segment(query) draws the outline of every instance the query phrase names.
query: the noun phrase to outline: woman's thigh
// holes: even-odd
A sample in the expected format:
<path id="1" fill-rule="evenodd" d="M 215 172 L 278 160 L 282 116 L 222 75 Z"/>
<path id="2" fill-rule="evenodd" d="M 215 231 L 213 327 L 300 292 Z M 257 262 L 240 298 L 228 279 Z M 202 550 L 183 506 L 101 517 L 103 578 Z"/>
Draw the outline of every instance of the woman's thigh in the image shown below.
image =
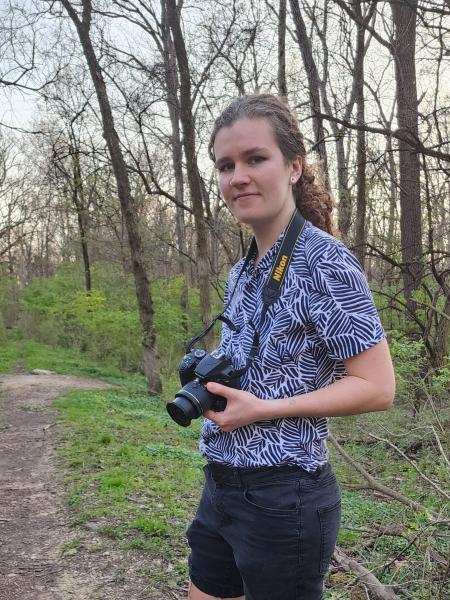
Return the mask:
<path id="1" fill-rule="evenodd" d="M 189 572 L 192 592 L 189 598 L 196 600 L 215 598 L 243 598 L 244 592 L 242 579 L 235 562 L 233 550 L 220 533 L 222 525 L 226 517 L 218 497 L 216 484 L 209 471 L 205 469 L 206 480 L 199 507 L 193 521 L 187 531 L 188 542 L 191 549 L 191 554 L 189 558 Z"/>
<path id="2" fill-rule="evenodd" d="M 188 596 L 188 600 L 216 600 L 220 597 L 209 595 L 199 590 L 191 581 L 189 585 Z M 225 598 L 221 597 L 220 600 L 245 600 L 245 596 L 238 596 L 240 597 L 229 598 Z"/>
<path id="3" fill-rule="evenodd" d="M 206 484 L 198 512 L 188 532 L 188 539 L 192 550 L 190 561 L 191 591 L 190 600 L 206 600 L 222 598 L 236 598 L 250 600 L 321 600 L 323 589 L 323 581 L 336 542 L 340 518 L 340 490 L 328 464 L 324 471 L 317 477 L 305 476 L 285 479 L 278 474 L 273 478 L 272 472 L 254 485 L 253 480 L 239 485 L 217 485 L 208 470 Z"/>
<path id="4" fill-rule="evenodd" d="M 322 477 L 297 481 L 273 481 L 264 485 L 249 486 L 239 492 L 234 490 L 224 503 L 230 518 L 222 529 L 223 536 L 233 549 L 235 560 L 244 584 L 244 593 L 247 600 L 318 600 L 322 597 L 324 576 L 327 571 L 338 533 L 340 518 L 340 492 L 334 476 L 329 467 Z"/>

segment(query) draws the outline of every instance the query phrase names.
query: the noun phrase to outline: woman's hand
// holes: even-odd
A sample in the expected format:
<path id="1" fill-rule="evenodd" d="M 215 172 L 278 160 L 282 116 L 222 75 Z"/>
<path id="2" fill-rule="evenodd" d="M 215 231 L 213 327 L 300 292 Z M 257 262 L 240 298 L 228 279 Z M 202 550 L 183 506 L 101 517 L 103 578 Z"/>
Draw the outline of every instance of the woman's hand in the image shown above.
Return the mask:
<path id="1" fill-rule="evenodd" d="M 232 388 L 213 382 L 209 382 L 206 387 L 210 393 L 222 396 L 227 400 L 226 410 L 217 412 L 212 410 L 205 411 L 204 416 L 216 423 L 223 431 L 228 432 L 242 426 L 250 424 L 262 419 L 262 408 L 265 403 L 249 392 Z"/>

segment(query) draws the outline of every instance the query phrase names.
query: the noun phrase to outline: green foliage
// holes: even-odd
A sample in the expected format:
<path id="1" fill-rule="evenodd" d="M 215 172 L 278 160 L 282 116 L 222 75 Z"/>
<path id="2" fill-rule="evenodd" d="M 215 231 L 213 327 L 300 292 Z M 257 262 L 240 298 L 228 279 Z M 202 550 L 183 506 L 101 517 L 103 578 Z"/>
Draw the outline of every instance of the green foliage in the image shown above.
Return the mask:
<path id="1" fill-rule="evenodd" d="M 24 339 L 17 330 L 8 331 L 3 344 L 0 348 L 0 372 L 4 373 L 13 372 L 20 366 L 29 371 L 36 369 L 45 369 L 60 373 L 74 374 L 99 378 L 118 386 L 126 385 L 130 392 L 144 393 L 146 388 L 146 381 L 143 375 L 136 373 L 131 374 L 119 371 L 116 367 L 97 364 L 93 363 L 86 355 L 76 350 L 49 346 L 30 339 Z"/>
<path id="2" fill-rule="evenodd" d="M 405 322 L 404 311 L 395 310 L 396 304 L 395 298 L 402 297 L 401 292 L 401 287 L 398 285 L 393 285 L 389 286 L 385 286 L 381 289 L 375 289 L 372 285 L 371 287 L 376 307 L 381 319 L 384 329 L 389 332 L 393 330 L 403 330 L 405 326 Z"/>
<path id="3" fill-rule="evenodd" d="M 140 360 L 139 333 L 139 319 L 134 306 L 128 310 L 115 306 L 114 302 L 108 301 L 107 291 L 96 289 L 89 294 L 79 291 L 82 274 L 79 265 L 63 265 L 53 278 L 35 279 L 23 294 L 21 302 L 26 312 L 22 317 L 21 328 L 38 340 L 54 346 L 76 348 L 85 352 L 92 358 L 103 361 L 125 370 L 139 370 Z"/>
<path id="4" fill-rule="evenodd" d="M 420 341 L 414 341 L 404 336 L 399 331 L 392 331 L 390 337 L 390 348 L 392 357 L 395 364 L 396 383 L 397 389 L 396 393 L 397 397 L 413 403 L 419 389 L 423 387 L 422 374 L 423 369 L 426 363 L 423 350 L 423 343 Z"/>
<path id="5" fill-rule="evenodd" d="M 174 566 L 171 576 L 178 585 L 183 586 L 186 578 L 187 548 L 183 541 L 185 528 L 195 509 L 201 487 L 203 461 L 197 450 L 199 423 L 193 424 L 193 436 L 186 436 L 184 430 L 173 423 L 165 411 L 164 400 L 125 390 L 112 389 L 105 391 L 76 391 L 55 402 L 64 424 L 60 440 L 59 461 L 66 474 L 67 499 L 72 515 L 71 521 L 75 525 L 91 522 L 100 535 L 110 543 L 127 550 L 150 552 L 152 558 L 171 562 Z"/>
<path id="6" fill-rule="evenodd" d="M 20 341 L 20 336 L 17 331 L 11 331 L 3 330 L 3 333 L 0 337 L 0 373 L 9 373 L 14 371 L 16 366 L 22 358 L 22 353 Z"/>
<path id="7" fill-rule="evenodd" d="M 80 264 L 63 264 L 52 278 L 36 278 L 24 292 L 21 299 L 22 313 L 19 327 L 26 335 L 51 346 L 77 349 L 93 359 L 130 372 L 141 370 L 141 360 L 140 327 L 133 281 L 114 265 L 101 263 L 92 265 L 92 277 L 96 287 L 88 294 L 83 291 L 83 272 Z M 160 354 L 163 374 L 174 373 L 179 360 L 183 353 L 185 340 L 201 329 L 198 290 L 190 290 L 188 314 L 184 312 L 181 302 L 183 287 L 182 276 L 171 279 L 157 280 L 151 285 L 154 308 L 154 323 L 158 349 Z"/>
<path id="8" fill-rule="evenodd" d="M 19 307 L 18 303 L 19 293 L 19 287 L 16 277 L 6 274 L 2 274 L 0 277 L 0 340 L 5 336 L 5 330 L 14 327 L 19 316 Z"/>
<path id="9" fill-rule="evenodd" d="M 189 290 L 189 296 L 190 304 L 187 316 L 181 306 L 182 291 L 184 283 L 182 276 L 169 279 L 158 279 L 152 283 L 152 296 L 154 304 L 154 322 L 157 335 L 157 345 L 161 357 L 164 375 L 174 372 L 184 351 L 184 344 L 188 338 L 193 336 L 195 332 L 200 331 L 202 327 L 200 317 L 198 290 Z"/>
<path id="10" fill-rule="evenodd" d="M 394 362 L 397 387 L 396 397 L 410 404 L 417 408 L 417 399 L 424 395 L 438 401 L 447 399 L 450 385 L 450 370 L 446 367 L 436 370 L 429 369 L 429 364 L 423 342 L 419 340 L 411 340 L 399 331 L 391 331 L 389 341 L 391 353 Z"/>

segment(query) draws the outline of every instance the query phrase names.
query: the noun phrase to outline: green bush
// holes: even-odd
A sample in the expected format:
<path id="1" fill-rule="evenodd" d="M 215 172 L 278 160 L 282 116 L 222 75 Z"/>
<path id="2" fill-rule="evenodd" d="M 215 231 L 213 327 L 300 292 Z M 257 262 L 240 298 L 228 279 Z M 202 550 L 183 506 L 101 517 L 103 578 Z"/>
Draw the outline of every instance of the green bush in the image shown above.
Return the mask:
<path id="1" fill-rule="evenodd" d="M 23 293 L 21 300 L 22 313 L 20 321 L 20 330 L 27 336 L 54 347 L 74 348 L 85 353 L 93 359 L 127 371 L 140 371 L 142 347 L 140 343 L 141 335 L 133 278 L 122 271 L 117 265 L 100 263 L 92 265 L 92 278 L 96 286 L 88 295 L 83 289 L 83 275 L 82 264 L 63 264 L 52 278 L 36 278 Z M 161 357 L 162 372 L 166 375 L 173 374 L 184 351 L 184 342 L 201 330 L 199 294 L 197 290 L 190 289 L 188 315 L 183 309 L 181 302 L 184 281 L 180 276 L 170 279 L 160 279 L 153 282 L 151 286 L 154 309 L 154 323 L 158 349 Z"/>
<path id="2" fill-rule="evenodd" d="M 412 340 L 397 330 L 389 334 L 389 343 L 395 369 L 397 389 L 396 394 L 398 399 L 410 404 L 417 410 L 419 398 L 431 398 L 435 401 L 445 400 L 448 396 L 448 391 L 450 383 L 450 369 L 446 367 L 436 370 L 429 369 L 429 363 L 422 340 Z"/>
<path id="3" fill-rule="evenodd" d="M 2 274 L 0 278 L 0 321 L 3 328 L 9 329 L 15 326 L 19 316 L 19 306 L 18 302 L 19 296 L 19 289 L 16 277 L 6 274 Z"/>

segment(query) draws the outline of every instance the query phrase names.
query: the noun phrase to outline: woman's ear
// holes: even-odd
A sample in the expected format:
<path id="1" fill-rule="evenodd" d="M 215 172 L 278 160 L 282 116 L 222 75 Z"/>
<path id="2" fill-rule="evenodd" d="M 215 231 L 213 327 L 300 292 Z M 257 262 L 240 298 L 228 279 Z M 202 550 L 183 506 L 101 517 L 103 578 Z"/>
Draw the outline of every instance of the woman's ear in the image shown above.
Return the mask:
<path id="1" fill-rule="evenodd" d="M 303 169 L 303 165 L 302 158 L 298 156 L 292 161 L 291 166 L 291 177 L 295 177 L 296 181 L 301 177 Z"/>

